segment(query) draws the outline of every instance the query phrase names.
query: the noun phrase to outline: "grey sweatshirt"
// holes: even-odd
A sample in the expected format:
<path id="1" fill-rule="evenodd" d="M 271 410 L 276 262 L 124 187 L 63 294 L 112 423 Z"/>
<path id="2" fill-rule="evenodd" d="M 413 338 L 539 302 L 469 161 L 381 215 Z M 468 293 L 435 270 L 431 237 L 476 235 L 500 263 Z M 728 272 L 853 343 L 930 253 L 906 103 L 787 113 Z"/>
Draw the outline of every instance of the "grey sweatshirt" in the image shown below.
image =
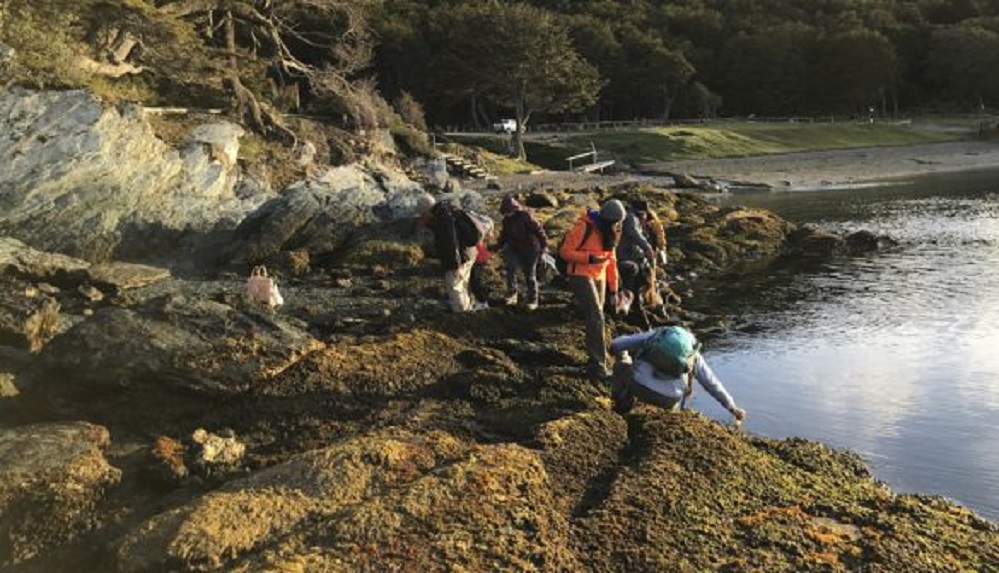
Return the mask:
<path id="1" fill-rule="evenodd" d="M 615 355 L 625 350 L 634 357 L 634 381 L 657 393 L 679 402 L 682 398 L 687 384 L 682 377 L 668 375 L 654 368 L 650 363 L 643 360 L 638 356 L 647 340 L 653 336 L 654 330 L 635 334 L 619 336 L 611 341 L 611 350 Z M 708 365 L 704 358 L 698 353 L 695 358 L 693 371 L 694 377 L 702 387 L 724 407 L 730 411 L 736 407 L 735 401 Z"/>

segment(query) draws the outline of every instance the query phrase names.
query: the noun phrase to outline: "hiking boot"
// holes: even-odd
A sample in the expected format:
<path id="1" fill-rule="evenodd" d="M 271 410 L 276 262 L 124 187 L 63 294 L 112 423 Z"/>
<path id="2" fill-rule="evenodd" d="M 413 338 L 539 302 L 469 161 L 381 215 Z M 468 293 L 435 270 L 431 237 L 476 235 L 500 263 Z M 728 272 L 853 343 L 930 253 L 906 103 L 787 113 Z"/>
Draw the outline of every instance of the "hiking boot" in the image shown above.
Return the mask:
<path id="1" fill-rule="evenodd" d="M 620 415 L 624 415 L 631 411 L 635 403 L 635 398 L 628 386 L 616 382 L 612 391 L 612 396 L 613 410 Z"/>
<path id="2" fill-rule="evenodd" d="M 526 307 L 529 311 L 533 311 L 537 309 L 539 305 L 537 301 L 532 301 L 526 305 Z"/>
<path id="3" fill-rule="evenodd" d="M 588 376 L 591 380 L 598 381 L 609 381 L 612 377 L 612 372 L 603 365 L 589 365 L 586 370 Z"/>
<path id="4" fill-rule="evenodd" d="M 504 304 L 507 306 L 513 306 L 517 304 L 518 300 L 518 293 L 514 293 L 504 298 Z"/>
<path id="5" fill-rule="evenodd" d="M 489 303 L 487 302 L 477 302 L 472 306 L 472 311 L 480 311 L 485 310 L 490 308 Z"/>

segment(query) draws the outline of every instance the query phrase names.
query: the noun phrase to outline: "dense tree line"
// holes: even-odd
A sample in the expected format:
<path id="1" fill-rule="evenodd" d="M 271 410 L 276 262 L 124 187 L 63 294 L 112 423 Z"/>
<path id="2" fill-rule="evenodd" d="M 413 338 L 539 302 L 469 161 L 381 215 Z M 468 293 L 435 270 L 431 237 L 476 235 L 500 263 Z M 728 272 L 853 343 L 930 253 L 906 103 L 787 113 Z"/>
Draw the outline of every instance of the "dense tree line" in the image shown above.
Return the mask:
<path id="1" fill-rule="evenodd" d="M 423 104 L 431 123 L 485 125 L 490 119 L 509 116 L 525 121 L 576 119 L 684 118 L 726 115 L 868 114 L 870 108 L 888 117 L 914 108 L 965 111 L 999 105 L 999 20 L 999 0 L 384 0 L 371 20 L 378 36 L 375 64 L 380 88 L 388 94 L 408 93 Z M 516 90 L 533 84 L 534 94 L 517 96 Z"/>
<path id="2" fill-rule="evenodd" d="M 1 0 L 0 13 L 0 82 L 62 87 L 94 86 L 143 103 L 228 104 L 253 127 L 281 138 L 296 138 L 280 121 L 284 112 L 301 111 L 335 118 L 342 127 L 357 130 L 403 124 L 406 129 L 453 124 L 485 126 L 501 117 L 515 117 L 521 129 L 533 122 L 762 115 L 775 116 L 877 113 L 888 118 L 911 110 L 978 111 L 999 104 L 999 0 Z M 523 154 L 517 131 L 514 149 Z"/>

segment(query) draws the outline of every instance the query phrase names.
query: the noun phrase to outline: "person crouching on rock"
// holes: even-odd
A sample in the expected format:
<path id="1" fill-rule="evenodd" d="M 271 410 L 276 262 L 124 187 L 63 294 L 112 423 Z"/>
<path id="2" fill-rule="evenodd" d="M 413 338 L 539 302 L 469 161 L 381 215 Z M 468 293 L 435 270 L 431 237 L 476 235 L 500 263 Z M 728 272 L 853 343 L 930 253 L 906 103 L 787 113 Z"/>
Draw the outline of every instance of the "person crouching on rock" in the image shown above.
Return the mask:
<path id="1" fill-rule="evenodd" d="M 700 353 L 700 344 L 688 329 L 678 326 L 667 326 L 635 334 L 619 336 L 612 341 L 611 349 L 617 358 L 614 366 L 612 395 L 615 411 L 622 414 L 629 412 L 636 400 L 668 409 L 676 409 L 692 393 L 692 383 L 694 379 L 740 422 L 745 419 L 746 411 L 738 407 L 731 396 Z"/>
<path id="2" fill-rule="evenodd" d="M 569 285 L 574 294 L 578 308 L 586 321 L 586 348 L 588 356 L 587 373 L 591 378 L 604 379 L 611 377 L 606 365 L 607 357 L 606 338 L 604 316 L 605 286 L 617 305 L 618 295 L 618 276 L 615 248 L 620 240 L 626 207 L 618 200 L 612 199 L 605 202 L 598 211 L 588 210 L 583 213 L 568 232 L 558 253 L 566 262 Z"/>
<path id="3" fill-rule="evenodd" d="M 476 256 L 476 246 L 462 247 L 459 242 L 455 224 L 456 211 L 460 210 L 445 201 L 433 203 L 426 201 L 420 204 L 424 206 L 420 222 L 421 226 L 432 230 L 436 254 L 444 274 L 444 287 L 448 297 L 451 310 L 455 312 L 467 312 L 473 309 L 472 297 L 469 292 L 469 280 Z"/>
<path id="4" fill-rule="evenodd" d="M 541 225 L 529 211 L 523 208 L 512 195 L 506 195 L 502 201 L 499 211 L 503 216 L 501 233 L 497 241 L 497 249 L 502 248 L 507 292 L 505 303 L 508 307 L 518 303 L 518 273 L 522 273 L 526 284 L 526 304 L 528 311 L 537 309 L 539 300 L 537 272 L 540 259 L 547 248 L 547 235 Z"/>

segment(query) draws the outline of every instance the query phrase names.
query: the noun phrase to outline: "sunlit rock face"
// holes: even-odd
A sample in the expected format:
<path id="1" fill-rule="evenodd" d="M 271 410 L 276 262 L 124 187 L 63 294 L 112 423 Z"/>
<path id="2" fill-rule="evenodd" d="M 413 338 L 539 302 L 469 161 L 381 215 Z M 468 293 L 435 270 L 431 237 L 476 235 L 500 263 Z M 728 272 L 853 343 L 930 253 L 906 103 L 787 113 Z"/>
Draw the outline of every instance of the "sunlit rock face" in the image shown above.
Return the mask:
<path id="1" fill-rule="evenodd" d="M 168 249 L 176 251 L 183 242 L 220 229 L 231 228 L 271 196 L 267 193 L 241 194 L 242 180 L 236 160 L 243 129 L 233 123 L 219 122 L 195 127 L 178 150 L 157 138 L 141 107 L 129 106 L 118 108 L 105 104 L 86 91 L 40 92 L 15 89 L 0 94 L 0 234 L 11 235 L 37 248 L 70 254 L 93 262 L 125 256 L 151 256 Z"/>

